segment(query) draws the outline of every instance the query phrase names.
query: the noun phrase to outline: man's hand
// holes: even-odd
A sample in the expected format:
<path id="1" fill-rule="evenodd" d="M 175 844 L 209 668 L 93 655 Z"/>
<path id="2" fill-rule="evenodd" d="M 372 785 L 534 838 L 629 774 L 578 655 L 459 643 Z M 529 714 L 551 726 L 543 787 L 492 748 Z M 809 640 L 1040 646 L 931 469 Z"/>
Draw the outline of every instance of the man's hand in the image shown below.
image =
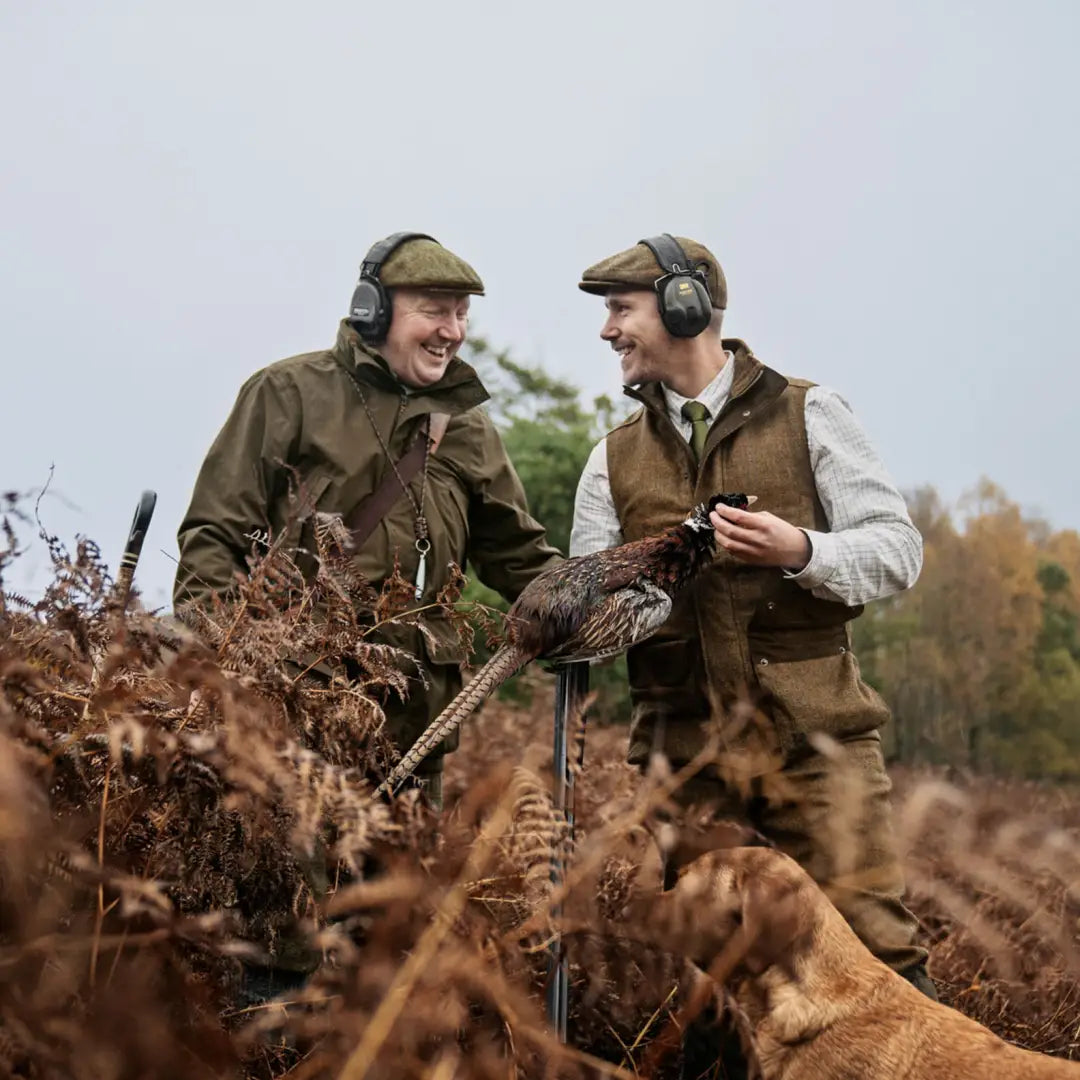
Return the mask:
<path id="1" fill-rule="evenodd" d="M 811 542 L 804 532 L 775 515 L 765 511 L 754 512 L 718 505 L 709 517 L 714 527 L 718 544 L 738 559 L 752 565 L 780 567 L 795 572 L 804 569 L 811 555 Z"/>

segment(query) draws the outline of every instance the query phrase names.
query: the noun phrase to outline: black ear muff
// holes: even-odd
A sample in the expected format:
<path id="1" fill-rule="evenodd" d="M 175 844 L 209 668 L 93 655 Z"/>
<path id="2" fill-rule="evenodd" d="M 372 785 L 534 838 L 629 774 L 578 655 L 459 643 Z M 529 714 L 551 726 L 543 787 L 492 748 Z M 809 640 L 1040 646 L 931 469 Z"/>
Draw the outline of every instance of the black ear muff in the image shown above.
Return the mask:
<path id="1" fill-rule="evenodd" d="M 392 301 L 379 277 L 381 267 L 394 251 L 409 240 L 418 239 L 435 239 L 427 234 L 406 231 L 393 234 L 373 245 L 361 264 L 360 277 L 351 299 L 346 320 L 366 343 L 383 342 L 389 329 L 392 317 Z"/>
<path id="2" fill-rule="evenodd" d="M 361 278 L 356 287 L 350 302 L 348 321 L 364 341 L 378 341 L 384 339 L 389 326 L 391 314 L 391 301 L 378 279 Z"/>
<path id="3" fill-rule="evenodd" d="M 697 267 L 691 267 L 690 262 L 678 241 L 667 233 L 639 241 L 649 247 L 664 273 L 655 283 L 659 313 L 666 330 L 674 337 L 687 338 L 697 336 L 709 326 L 712 318 L 712 303 L 705 272 Z"/>

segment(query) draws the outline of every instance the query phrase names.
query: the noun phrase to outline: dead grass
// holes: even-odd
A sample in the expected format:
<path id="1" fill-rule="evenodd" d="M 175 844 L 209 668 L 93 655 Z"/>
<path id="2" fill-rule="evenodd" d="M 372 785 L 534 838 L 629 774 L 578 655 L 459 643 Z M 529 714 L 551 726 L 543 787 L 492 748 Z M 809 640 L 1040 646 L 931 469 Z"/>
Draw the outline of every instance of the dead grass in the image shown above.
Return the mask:
<path id="1" fill-rule="evenodd" d="M 551 679 L 535 671 L 531 710 L 491 702 L 467 727 L 446 774 L 447 813 L 438 827 L 414 796 L 372 803 L 370 777 L 383 775 L 393 753 L 380 729 L 382 695 L 407 690 L 408 660 L 374 642 L 354 603 L 400 618 L 391 590 L 376 598 L 325 550 L 324 575 L 312 586 L 277 556 L 264 560 L 234 606 L 200 620 L 198 635 L 140 614 L 119 619 L 107 603 L 109 583 L 90 544 L 69 554 L 53 540 L 56 583 L 41 603 L 0 599 L 0 1076 L 67 1077 L 526 1077 L 638 1075 L 653 1038 L 686 998 L 687 970 L 681 961 L 607 932 L 659 879 L 659 861 L 648 825 L 675 779 L 659 774 L 646 786 L 624 762 L 625 731 L 590 728 L 576 796 L 577 842 L 568 897 L 551 889 L 547 851 L 564 834 L 549 800 Z M 932 947 L 931 969 L 947 1001 L 1023 1046 L 1078 1057 L 1080 811 L 1070 791 L 922 774 L 900 776 L 897 801 L 913 901 Z M 543 985 L 558 904 L 573 941 L 570 1046 L 559 1045 L 544 1020 Z M 365 684 L 329 688 L 281 665 L 283 655 L 351 662 L 365 672 Z M 293 970 L 291 984 L 271 1003 L 249 1001 L 252 970 L 268 962 Z M 0 573 L 17 556 L 10 531 Z"/>

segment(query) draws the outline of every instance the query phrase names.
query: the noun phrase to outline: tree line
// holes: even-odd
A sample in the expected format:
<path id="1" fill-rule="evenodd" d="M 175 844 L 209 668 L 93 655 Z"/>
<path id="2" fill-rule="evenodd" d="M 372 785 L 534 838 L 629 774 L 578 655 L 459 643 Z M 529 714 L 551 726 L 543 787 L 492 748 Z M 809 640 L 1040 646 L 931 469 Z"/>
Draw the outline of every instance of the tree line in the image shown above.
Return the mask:
<path id="1" fill-rule="evenodd" d="M 924 539 L 924 567 L 914 589 L 869 606 L 855 625 L 855 648 L 867 680 L 885 696 L 895 715 L 889 742 L 896 757 L 907 762 L 932 761 L 1034 778 L 1076 779 L 1080 774 L 1080 537 L 1075 530 L 1054 530 L 1045 521 L 1029 518 L 996 484 L 984 479 L 951 510 L 929 486 L 908 497 L 912 518 Z"/>

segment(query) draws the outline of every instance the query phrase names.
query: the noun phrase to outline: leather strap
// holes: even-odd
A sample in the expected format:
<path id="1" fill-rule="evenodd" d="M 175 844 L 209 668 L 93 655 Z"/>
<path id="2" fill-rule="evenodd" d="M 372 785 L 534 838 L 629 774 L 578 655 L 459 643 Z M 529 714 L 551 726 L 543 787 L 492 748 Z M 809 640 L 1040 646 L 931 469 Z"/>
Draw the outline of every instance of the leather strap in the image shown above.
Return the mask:
<path id="1" fill-rule="evenodd" d="M 397 474 L 392 468 L 388 470 L 378 488 L 359 503 L 343 521 L 351 534 L 354 550 L 360 548 L 386 514 L 404 494 L 403 484 L 408 485 L 423 466 L 426 447 L 428 453 L 435 453 L 444 435 L 450 419 L 450 413 L 431 413 L 429 417 L 426 432 L 412 444 L 397 462 Z"/>

